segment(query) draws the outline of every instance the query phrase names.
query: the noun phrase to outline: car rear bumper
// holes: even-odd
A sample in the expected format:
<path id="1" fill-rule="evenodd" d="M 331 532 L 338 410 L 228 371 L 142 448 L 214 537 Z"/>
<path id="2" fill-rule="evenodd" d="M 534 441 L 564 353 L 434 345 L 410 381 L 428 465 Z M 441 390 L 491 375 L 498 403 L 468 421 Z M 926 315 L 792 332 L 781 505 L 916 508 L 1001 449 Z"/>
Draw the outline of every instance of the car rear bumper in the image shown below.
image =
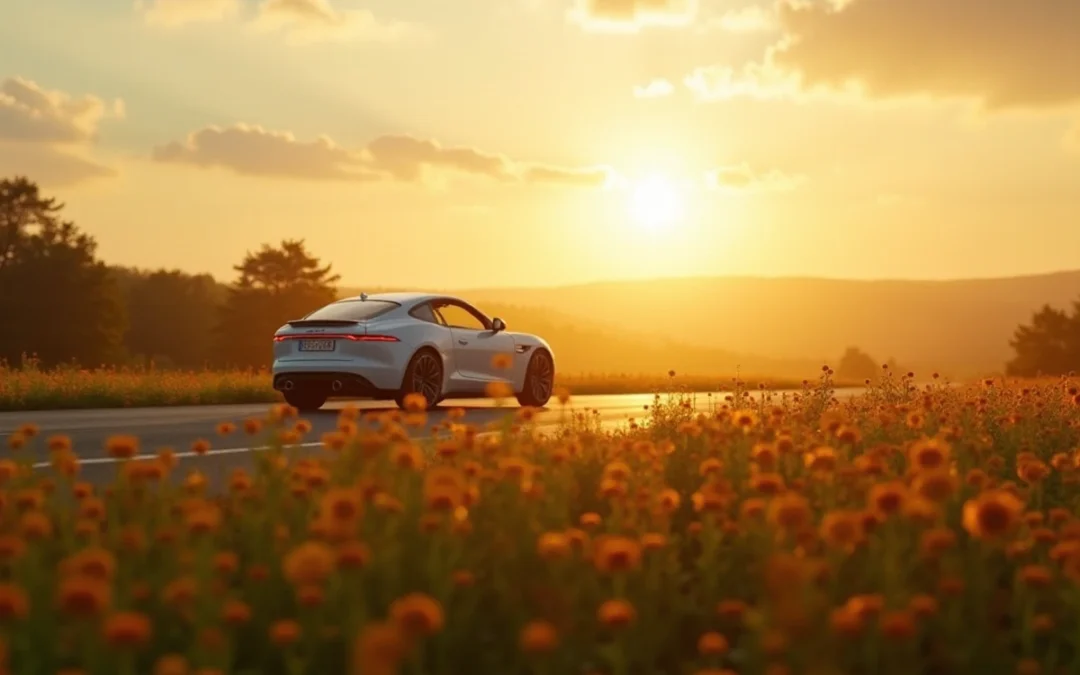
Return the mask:
<path id="1" fill-rule="evenodd" d="M 273 364 L 273 387 L 280 391 L 285 389 L 290 381 L 293 386 L 313 385 L 317 384 L 326 386 L 336 395 L 352 395 L 363 396 L 399 390 L 404 375 L 398 368 L 380 364 L 369 364 L 362 368 L 350 367 L 349 361 L 304 359 L 300 360 L 280 359 Z M 342 387 L 337 391 L 332 391 L 335 386 Z"/>

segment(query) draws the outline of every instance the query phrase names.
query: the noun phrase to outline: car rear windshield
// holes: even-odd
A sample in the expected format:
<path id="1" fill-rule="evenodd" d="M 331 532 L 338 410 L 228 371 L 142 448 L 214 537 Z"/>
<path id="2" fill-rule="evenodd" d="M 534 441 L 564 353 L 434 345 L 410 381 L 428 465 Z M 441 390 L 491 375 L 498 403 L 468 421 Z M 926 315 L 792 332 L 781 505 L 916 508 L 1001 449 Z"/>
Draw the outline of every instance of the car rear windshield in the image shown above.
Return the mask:
<path id="1" fill-rule="evenodd" d="M 383 314 L 400 305 L 394 302 L 381 300 L 344 300 L 327 305 L 304 317 L 305 320 L 341 320 L 362 321 L 371 319 Z"/>

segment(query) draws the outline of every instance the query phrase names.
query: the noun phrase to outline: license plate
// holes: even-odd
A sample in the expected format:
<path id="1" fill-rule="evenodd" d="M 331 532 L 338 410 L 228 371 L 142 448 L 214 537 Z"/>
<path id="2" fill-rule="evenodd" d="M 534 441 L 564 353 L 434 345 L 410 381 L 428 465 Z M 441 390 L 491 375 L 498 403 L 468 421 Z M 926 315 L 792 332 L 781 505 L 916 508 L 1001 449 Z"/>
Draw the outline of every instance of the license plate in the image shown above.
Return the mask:
<path id="1" fill-rule="evenodd" d="M 304 340 L 300 341 L 299 351 L 312 352 L 321 352 L 334 351 L 335 347 L 335 340 Z"/>

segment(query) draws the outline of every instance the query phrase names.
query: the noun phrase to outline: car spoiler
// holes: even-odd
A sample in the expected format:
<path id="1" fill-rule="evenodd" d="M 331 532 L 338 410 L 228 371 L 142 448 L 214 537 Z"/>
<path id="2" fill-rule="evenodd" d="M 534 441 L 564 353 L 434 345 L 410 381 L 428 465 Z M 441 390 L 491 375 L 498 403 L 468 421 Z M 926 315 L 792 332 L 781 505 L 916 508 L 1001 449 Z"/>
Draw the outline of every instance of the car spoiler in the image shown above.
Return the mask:
<path id="1" fill-rule="evenodd" d="M 301 319 L 287 322 L 289 326 L 294 328 L 339 327 L 346 327 L 360 325 L 362 321 L 352 320 L 313 319 L 309 320 Z"/>

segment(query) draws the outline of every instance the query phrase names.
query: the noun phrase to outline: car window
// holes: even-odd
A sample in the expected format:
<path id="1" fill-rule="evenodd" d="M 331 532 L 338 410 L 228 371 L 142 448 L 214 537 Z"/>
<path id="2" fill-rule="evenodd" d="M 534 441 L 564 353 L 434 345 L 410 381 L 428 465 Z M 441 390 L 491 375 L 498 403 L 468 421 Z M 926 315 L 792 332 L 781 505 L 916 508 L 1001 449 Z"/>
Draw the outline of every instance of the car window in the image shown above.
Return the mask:
<path id="1" fill-rule="evenodd" d="M 425 303 L 415 307 L 410 311 L 410 315 L 420 320 L 427 322 L 439 324 L 440 322 L 429 303 Z"/>
<path id="2" fill-rule="evenodd" d="M 399 306 L 399 304 L 391 301 L 350 299 L 335 302 L 319 309 L 304 317 L 307 320 L 347 320 L 360 321 L 372 319 Z"/>
<path id="3" fill-rule="evenodd" d="M 437 307 L 437 312 L 444 320 L 449 327 L 482 331 L 488 329 L 481 319 L 463 306 L 453 303 L 440 303 Z"/>

